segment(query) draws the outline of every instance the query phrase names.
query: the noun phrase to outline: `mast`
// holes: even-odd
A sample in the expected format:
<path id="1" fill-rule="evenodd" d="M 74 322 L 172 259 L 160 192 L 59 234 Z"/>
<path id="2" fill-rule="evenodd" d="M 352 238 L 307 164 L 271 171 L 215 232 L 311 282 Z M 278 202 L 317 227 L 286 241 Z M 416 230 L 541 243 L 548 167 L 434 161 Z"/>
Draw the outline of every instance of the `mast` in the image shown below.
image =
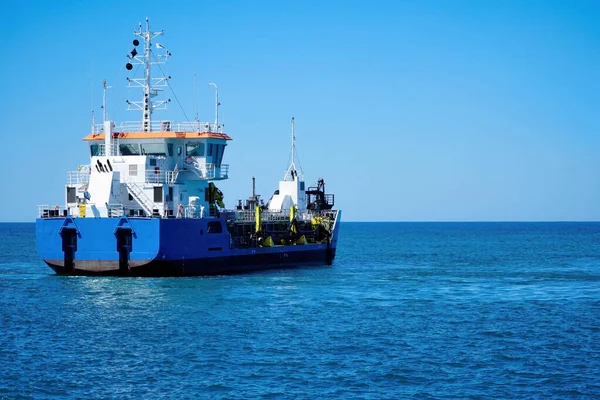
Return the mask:
<path id="1" fill-rule="evenodd" d="M 164 49 L 164 54 L 155 54 L 152 50 L 152 40 L 159 36 L 164 35 L 164 31 L 156 32 L 151 32 L 148 18 L 146 18 L 146 26 L 144 31 L 140 22 L 138 29 L 134 32 L 134 36 L 139 37 L 143 42 L 143 55 L 138 54 L 137 47 L 140 43 L 136 38 L 133 41 L 134 48 L 127 57 L 131 60 L 126 65 L 126 69 L 131 71 L 134 65 L 142 66 L 144 70 L 144 78 L 127 78 L 130 87 L 142 88 L 143 98 L 141 101 L 127 101 L 129 110 L 136 109 L 142 111 L 142 125 L 141 129 L 144 133 L 152 131 L 152 114 L 155 109 L 166 109 L 166 105 L 171 100 L 163 100 L 157 101 L 153 100 L 168 83 L 169 77 L 153 78 L 151 72 L 152 65 L 157 65 L 164 64 L 170 55 L 169 51 L 165 47 L 156 41 L 155 45 L 157 49 Z"/>
<path id="2" fill-rule="evenodd" d="M 292 130 L 292 144 L 291 153 L 292 165 L 294 165 L 295 153 L 295 121 L 293 116 L 291 120 Z"/>
<path id="3" fill-rule="evenodd" d="M 146 20 L 146 31 L 143 33 L 145 45 L 144 52 L 144 66 L 145 70 L 144 85 L 144 92 L 143 103 L 144 107 L 143 114 L 143 131 L 148 133 L 151 129 L 151 115 L 152 113 L 150 101 L 151 79 L 151 34 L 149 28 L 149 22 L 147 17 Z"/>
<path id="4" fill-rule="evenodd" d="M 102 107 L 103 111 L 103 131 L 105 135 L 105 156 L 112 156 L 114 153 L 112 135 L 112 129 L 113 125 L 111 121 L 108 120 L 107 106 L 107 102 L 106 98 L 107 90 L 111 88 L 111 86 L 107 86 L 106 78 L 103 81 L 103 103 Z"/>
<path id="5" fill-rule="evenodd" d="M 218 119 L 218 109 L 220 105 L 218 98 L 218 86 L 214 83 L 210 83 L 208 84 L 215 87 L 215 129 L 218 133 L 219 130 Z"/>
<path id="6" fill-rule="evenodd" d="M 103 81 L 103 103 L 102 107 L 103 111 L 103 122 L 105 122 L 108 120 L 107 105 L 107 89 L 113 88 L 111 86 L 107 86 L 107 82 L 105 78 Z"/>
<path id="7" fill-rule="evenodd" d="M 303 178 L 303 172 L 298 159 L 298 165 L 300 170 L 300 174 L 297 172 L 295 162 L 298 157 L 296 153 L 295 144 L 295 120 L 292 116 L 291 122 L 292 128 L 291 137 L 292 141 L 291 152 L 291 161 L 290 165 L 285 173 L 284 180 L 295 180 L 299 176 L 301 181 Z"/>

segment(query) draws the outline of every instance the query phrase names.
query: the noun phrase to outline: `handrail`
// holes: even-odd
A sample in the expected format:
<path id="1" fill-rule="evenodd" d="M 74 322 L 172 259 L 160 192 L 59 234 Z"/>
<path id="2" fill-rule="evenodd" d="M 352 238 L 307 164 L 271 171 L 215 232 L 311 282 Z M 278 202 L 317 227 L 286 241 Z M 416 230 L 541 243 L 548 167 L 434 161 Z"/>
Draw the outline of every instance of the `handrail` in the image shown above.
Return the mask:
<path id="1" fill-rule="evenodd" d="M 184 159 L 184 168 L 193 171 L 201 179 L 209 180 L 212 179 L 217 180 L 224 179 L 228 179 L 229 165 L 227 164 L 220 164 L 208 163 L 201 161 L 194 157 L 189 156 Z"/>
<path id="2" fill-rule="evenodd" d="M 299 221 L 312 221 L 314 217 L 329 218 L 335 220 L 337 216 L 337 210 L 325 210 L 319 211 L 305 210 L 296 214 L 296 219 Z M 290 210 L 283 210 L 279 211 L 263 211 L 261 214 L 261 219 L 263 222 L 280 221 L 284 221 L 289 220 L 290 214 Z M 222 213 L 225 212 L 233 214 L 236 221 L 252 222 L 255 221 L 255 210 L 223 210 Z"/>
<path id="3" fill-rule="evenodd" d="M 167 131 L 180 132 L 209 132 L 222 133 L 223 125 L 219 125 L 209 122 L 179 122 L 167 120 L 161 121 L 152 121 L 150 127 L 151 131 L 163 132 Z M 114 132 L 143 132 L 143 123 L 140 121 L 124 121 L 114 127 Z M 92 128 L 92 134 L 100 134 L 104 132 L 104 124 L 95 124 Z"/>
<path id="4" fill-rule="evenodd" d="M 67 171 L 67 184 L 70 185 L 86 184 L 89 183 L 90 175 L 89 165 L 83 167 L 86 169 L 80 169 L 76 171 Z"/>

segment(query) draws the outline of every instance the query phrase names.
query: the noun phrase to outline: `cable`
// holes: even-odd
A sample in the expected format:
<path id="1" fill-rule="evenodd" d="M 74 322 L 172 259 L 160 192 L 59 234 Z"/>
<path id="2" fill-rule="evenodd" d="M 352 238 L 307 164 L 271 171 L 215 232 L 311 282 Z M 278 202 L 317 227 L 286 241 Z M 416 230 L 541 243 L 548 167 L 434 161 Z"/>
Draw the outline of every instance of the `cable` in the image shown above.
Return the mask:
<path id="1" fill-rule="evenodd" d="M 189 119 L 182 106 L 178 98 L 171 85 L 170 86 L 170 81 L 167 77 L 158 61 L 157 57 L 156 57 L 153 52 L 152 55 L 157 63 L 156 65 L 158 66 L 166 81 L 168 86 L 176 100 L 186 120 L 186 122 L 190 123 Z"/>

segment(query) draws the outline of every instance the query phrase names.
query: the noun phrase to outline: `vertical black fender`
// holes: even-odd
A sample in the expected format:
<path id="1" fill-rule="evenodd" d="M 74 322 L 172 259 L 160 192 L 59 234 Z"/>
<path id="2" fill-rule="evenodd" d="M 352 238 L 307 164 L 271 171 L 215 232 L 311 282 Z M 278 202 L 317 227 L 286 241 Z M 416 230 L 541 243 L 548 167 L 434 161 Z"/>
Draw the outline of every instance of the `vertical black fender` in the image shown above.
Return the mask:
<path id="1" fill-rule="evenodd" d="M 135 233 L 129 221 L 124 214 L 120 219 L 114 231 L 114 234 L 116 238 L 116 250 L 119 255 L 119 271 L 121 275 L 128 275 L 130 271 L 130 254 L 133 249 L 133 240 Z"/>
<path id="2" fill-rule="evenodd" d="M 75 257 L 77 250 L 77 241 L 80 236 L 80 233 L 75 222 L 71 216 L 66 216 L 62 223 L 58 233 L 62 239 L 62 250 L 64 254 L 64 272 L 70 274 L 74 273 L 75 265 Z"/>
<path id="3" fill-rule="evenodd" d="M 73 273 L 75 268 L 75 254 L 77 250 L 77 230 L 73 228 L 63 228 L 60 232 L 62 239 L 62 250 L 64 254 L 64 267 L 66 273 Z"/>
<path id="4" fill-rule="evenodd" d="M 132 230 L 128 228 L 118 228 L 115 234 L 116 236 L 116 249 L 119 255 L 119 270 L 121 274 L 128 275 L 130 268 L 130 254 L 132 250 L 133 244 L 133 237 Z"/>

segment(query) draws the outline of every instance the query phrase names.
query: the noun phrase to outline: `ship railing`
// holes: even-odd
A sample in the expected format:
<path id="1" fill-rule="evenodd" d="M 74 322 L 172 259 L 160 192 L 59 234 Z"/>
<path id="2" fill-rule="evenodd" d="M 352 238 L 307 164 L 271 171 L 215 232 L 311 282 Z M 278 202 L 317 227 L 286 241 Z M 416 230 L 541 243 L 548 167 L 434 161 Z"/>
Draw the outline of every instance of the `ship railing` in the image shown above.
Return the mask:
<path id="1" fill-rule="evenodd" d="M 167 132 L 171 131 L 176 132 L 209 132 L 222 133 L 223 129 L 223 125 L 218 125 L 214 123 L 206 122 L 179 122 L 167 120 L 162 120 L 160 121 L 153 121 L 150 125 L 150 130 L 157 132 Z M 113 128 L 115 132 L 143 132 L 143 123 L 140 121 L 125 121 L 117 125 Z M 99 134 L 104 133 L 104 128 L 103 124 L 95 124 L 92 129 L 92 134 Z"/>
<path id="2" fill-rule="evenodd" d="M 327 210 L 317 211 L 307 210 L 296 213 L 296 219 L 299 221 L 311 221 L 316 217 L 326 218 L 328 219 L 335 220 L 338 211 L 332 210 Z M 264 222 L 289 221 L 290 215 L 290 210 L 282 210 L 280 211 L 263 211 L 261 214 L 261 220 Z M 233 215 L 235 220 L 241 222 L 254 222 L 256 218 L 254 210 L 226 210 Z"/>
<path id="3" fill-rule="evenodd" d="M 183 167 L 192 170 L 199 178 L 207 180 L 213 179 L 215 180 L 226 179 L 228 178 L 229 164 L 221 164 L 207 163 L 194 157 L 189 157 L 189 156 L 185 159 Z"/>
<path id="4" fill-rule="evenodd" d="M 90 165 L 79 165 L 77 171 L 67 171 L 67 185 L 74 185 L 85 184 L 89 183 L 90 173 Z"/>
<path id="5" fill-rule="evenodd" d="M 169 172 L 173 172 L 171 171 L 160 170 L 154 169 L 147 169 L 145 172 L 145 182 L 151 184 L 159 184 L 170 183 L 169 178 L 171 178 Z"/>
<path id="6" fill-rule="evenodd" d="M 106 205 L 107 209 L 107 213 L 109 217 L 113 218 L 117 218 L 122 216 L 124 212 L 124 208 L 122 204 L 118 203 L 114 203 L 112 204 L 108 204 Z"/>
<path id="7" fill-rule="evenodd" d="M 55 217 L 66 216 L 66 211 L 68 211 L 59 205 L 51 206 L 48 204 L 37 205 L 38 214 L 38 218 L 50 218 Z"/>
<path id="8" fill-rule="evenodd" d="M 322 217 L 320 218 L 335 220 L 337 217 L 338 210 L 321 210 L 317 211 L 313 210 L 307 210 L 301 213 L 303 221 L 304 220 L 311 220 L 316 217 Z"/>
<path id="9" fill-rule="evenodd" d="M 48 204 L 44 204 L 40 205 L 37 205 L 37 210 L 38 218 L 47 218 L 49 215 L 50 205 Z"/>
<path id="10" fill-rule="evenodd" d="M 261 214 L 261 219 L 263 222 L 268 221 L 289 221 L 289 210 L 286 210 L 278 212 L 263 211 Z M 231 210 L 234 216 L 236 221 L 245 222 L 253 222 L 256 220 L 255 211 L 253 210 Z"/>

